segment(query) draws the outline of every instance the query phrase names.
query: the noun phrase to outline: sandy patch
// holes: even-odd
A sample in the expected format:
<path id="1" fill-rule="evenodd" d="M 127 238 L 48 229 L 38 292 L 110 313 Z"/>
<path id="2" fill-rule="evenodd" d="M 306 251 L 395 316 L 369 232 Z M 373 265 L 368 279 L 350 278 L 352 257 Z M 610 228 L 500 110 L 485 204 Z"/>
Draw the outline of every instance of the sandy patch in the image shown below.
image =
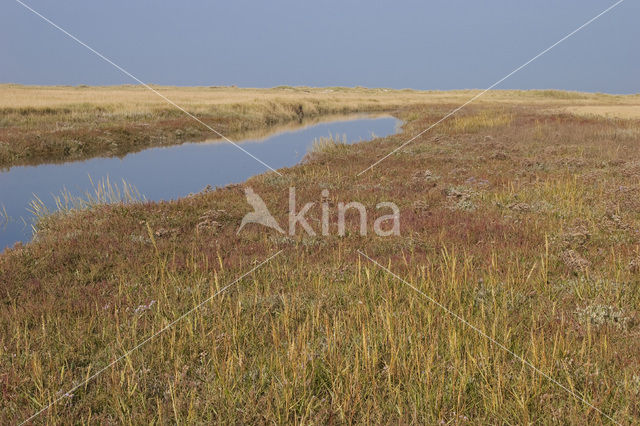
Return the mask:
<path id="1" fill-rule="evenodd" d="M 565 110 L 573 114 L 580 115 L 594 115 L 614 118 L 635 119 L 640 118 L 640 105 L 611 105 L 609 106 L 579 106 L 567 107 Z"/>

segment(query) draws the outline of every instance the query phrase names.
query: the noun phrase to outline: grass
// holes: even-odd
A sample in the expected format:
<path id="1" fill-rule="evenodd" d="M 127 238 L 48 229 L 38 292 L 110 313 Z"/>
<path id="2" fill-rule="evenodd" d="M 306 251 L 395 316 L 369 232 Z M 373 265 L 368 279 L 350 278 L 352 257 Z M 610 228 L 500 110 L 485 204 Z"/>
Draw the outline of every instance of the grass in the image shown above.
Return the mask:
<path id="1" fill-rule="evenodd" d="M 68 214 L 76 211 L 108 204 L 123 204 L 135 202 L 143 202 L 145 199 L 134 186 L 128 183 L 123 178 L 121 186 L 117 184 L 112 184 L 108 176 L 94 184 L 92 177 L 88 176 L 92 189 L 80 196 L 70 193 L 66 188 L 61 191 L 60 195 L 54 197 L 55 206 L 52 210 L 48 208 L 44 202 L 37 197 L 32 200 L 30 204 L 30 212 L 38 219 L 45 219 L 53 214 Z"/>
<path id="2" fill-rule="evenodd" d="M 341 139 L 339 135 L 331 135 L 328 137 L 316 138 L 313 142 L 310 150 L 311 154 L 316 153 L 335 153 L 339 151 L 347 149 L 348 141 L 345 133 Z"/>
<path id="3" fill-rule="evenodd" d="M 28 211 L 32 214 L 36 221 L 35 225 L 33 225 L 34 233 L 37 233 L 38 228 L 47 226 L 45 222 L 54 221 L 57 216 L 71 214 L 77 211 L 90 209 L 105 205 L 137 203 L 145 201 L 145 197 L 132 185 L 127 182 L 123 179 L 121 185 L 116 184 L 112 184 L 108 176 L 95 183 L 90 175 L 89 177 L 92 189 L 86 192 L 82 195 L 77 195 L 73 194 L 65 188 L 57 196 L 53 196 L 55 206 L 51 209 L 38 197 L 34 195 L 34 197 L 29 204 Z"/>
<path id="4" fill-rule="evenodd" d="M 467 116 L 463 116 L 453 117 L 451 121 L 445 124 L 445 125 L 449 127 L 451 132 L 468 133 L 476 133 L 481 130 L 488 129 L 500 126 L 506 126 L 512 123 L 513 118 L 512 114 L 493 111 L 483 111 L 478 114 Z"/>
<path id="5" fill-rule="evenodd" d="M 640 168 L 639 121 L 576 116 L 552 111 L 556 104 L 541 105 L 523 95 L 521 103 L 473 105 L 454 120 L 422 136 L 366 174 L 355 175 L 449 111 L 449 105 L 409 105 L 395 111 L 405 122 L 400 134 L 367 143 L 344 145 L 335 140 L 319 142 L 302 165 L 252 178 L 247 182 L 265 201 L 276 218 L 284 224 L 288 207 L 288 187 L 296 186 L 297 206 L 317 202 L 306 217 L 318 231 L 321 189 L 329 189 L 329 205 L 356 200 L 373 212 L 378 201 L 394 201 L 401 209 L 401 237 L 358 236 L 355 220 L 344 237 L 337 236 L 337 215 L 332 213 L 329 237 L 285 236 L 251 224 L 236 236 L 239 221 L 250 208 L 239 184 L 169 202 L 96 205 L 43 221 L 35 242 L 17 246 L 0 255 L 0 421 L 7 424 L 23 420 L 57 397 L 65 396 L 37 420 L 50 423 L 229 423 L 562 423 L 566 424 L 611 423 L 607 419 L 478 334 L 357 253 L 362 251 L 624 425 L 640 420 L 640 344 L 638 323 L 640 244 Z M 72 394 L 64 392 L 197 305 L 280 249 L 284 252 Z"/>

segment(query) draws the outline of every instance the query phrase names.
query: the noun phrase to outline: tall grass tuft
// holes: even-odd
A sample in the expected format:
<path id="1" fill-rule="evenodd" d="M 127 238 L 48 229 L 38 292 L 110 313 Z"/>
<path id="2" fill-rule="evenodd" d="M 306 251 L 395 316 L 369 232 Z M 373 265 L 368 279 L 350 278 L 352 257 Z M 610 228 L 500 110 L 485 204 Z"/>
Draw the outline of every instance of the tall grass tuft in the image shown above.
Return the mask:
<path id="1" fill-rule="evenodd" d="M 81 195 L 74 195 L 67 188 L 63 188 L 60 195 L 54 196 L 55 208 L 51 209 L 34 193 L 34 198 L 29 204 L 28 210 L 33 214 L 37 221 L 56 213 L 66 214 L 76 210 L 82 210 L 91 208 L 95 206 L 107 204 L 125 204 L 145 201 L 145 197 L 131 184 L 127 182 L 123 178 L 121 186 L 117 184 L 112 184 L 108 176 L 96 182 L 89 176 L 92 188 Z"/>
<path id="2" fill-rule="evenodd" d="M 334 153 L 338 151 L 342 151 L 346 149 L 348 145 L 346 134 L 342 134 L 342 141 L 339 135 L 334 136 L 330 134 L 329 137 L 315 138 L 310 149 L 310 153 Z"/>

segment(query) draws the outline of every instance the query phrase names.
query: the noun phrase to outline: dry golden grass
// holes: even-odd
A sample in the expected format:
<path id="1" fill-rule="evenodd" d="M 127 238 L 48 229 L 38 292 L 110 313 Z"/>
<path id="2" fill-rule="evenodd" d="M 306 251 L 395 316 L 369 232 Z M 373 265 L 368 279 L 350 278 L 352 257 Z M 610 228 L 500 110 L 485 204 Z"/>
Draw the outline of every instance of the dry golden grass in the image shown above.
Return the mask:
<path id="1" fill-rule="evenodd" d="M 276 102 L 282 100 L 298 102 L 324 100 L 335 102 L 350 106 L 358 105 L 364 102 L 378 102 L 394 105 L 410 103 L 462 103 L 480 92 L 476 90 L 430 91 L 334 87 L 320 88 L 283 86 L 269 89 L 222 87 L 189 87 L 151 86 L 176 103 L 194 112 L 206 112 L 208 106 L 250 103 Z M 124 112 L 135 113 L 151 112 L 168 106 L 164 100 L 146 88 L 139 86 L 109 86 L 105 87 L 85 86 L 28 86 L 8 84 L 0 84 L 0 108 L 56 108 L 74 105 L 88 105 L 109 108 L 115 107 Z M 582 104 L 592 102 L 617 104 L 639 102 L 640 95 L 614 95 L 546 90 L 514 91 L 502 91 L 496 90 L 487 93 L 476 101 L 480 103 L 488 101 L 514 103 L 522 102 L 533 103 L 577 103 Z"/>
<path id="2" fill-rule="evenodd" d="M 249 89 L 226 87 L 171 87 L 153 86 L 158 92 L 194 113 L 208 112 L 212 106 L 255 103 L 262 104 L 285 102 L 325 101 L 338 102 L 346 106 L 356 106 L 363 102 L 386 102 L 390 100 L 395 103 L 417 101 L 425 94 L 421 92 L 371 89 L 329 88 L 324 89 L 306 88 Z M 174 108 L 156 94 L 141 86 L 92 87 L 28 86 L 0 85 L 0 107 L 23 108 L 57 108 L 76 105 L 88 105 L 118 110 L 124 113 L 143 113 L 153 112 L 159 109 Z"/>
<path id="3" fill-rule="evenodd" d="M 509 125 L 513 119 L 513 114 L 502 111 L 486 110 L 488 111 L 483 111 L 478 114 L 457 116 L 452 117 L 450 121 L 443 124 L 449 128 L 452 132 L 463 133 L 475 133 L 482 130 L 497 127 Z"/>
<path id="4" fill-rule="evenodd" d="M 604 106 L 600 105 L 590 106 L 575 106 L 566 108 L 567 111 L 573 114 L 585 116 L 601 116 L 609 118 L 636 119 L 640 119 L 640 104 L 635 105 L 610 105 Z"/>

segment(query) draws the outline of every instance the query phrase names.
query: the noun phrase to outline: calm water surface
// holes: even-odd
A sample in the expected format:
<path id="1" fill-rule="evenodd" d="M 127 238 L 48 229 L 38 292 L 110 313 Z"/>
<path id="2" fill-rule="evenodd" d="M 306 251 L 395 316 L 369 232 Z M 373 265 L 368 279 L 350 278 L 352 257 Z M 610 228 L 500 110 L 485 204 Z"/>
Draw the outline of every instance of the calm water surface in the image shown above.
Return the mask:
<path id="1" fill-rule="evenodd" d="M 78 162 L 15 167 L 0 173 L 0 212 L 4 206 L 9 217 L 9 222 L 0 217 L 0 251 L 18 241 L 26 242 L 31 239 L 33 218 L 28 209 L 29 203 L 36 196 L 52 209 L 55 205 L 54 198 L 65 188 L 72 194 L 81 195 L 92 189 L 90 178 L 95 182 L 108 177 L 112 184 L 120 183 L 124 179 L 136 188 L 148 200 L 170 200 L 200 191 L 209 184 L 213 187 L 242 182 L 252 176 L 268 171 L 264 166 L 229 143 L 217 142 L 188 143 L 170 147 L 152 148 L 120 158 L 96 158 Z M 246 150 L 274 168 L 291 166 L 301 161 L 315 138 L 345 135 L 349 143 L 372 139 L 372 135 L 383 137 L 396 132 L 399 121 L 392 117 L 368 118 L 359 117 L 350 119 L 317 124 L 298 129 L 279 132 L 265 138 L 237 141 Z"/>

